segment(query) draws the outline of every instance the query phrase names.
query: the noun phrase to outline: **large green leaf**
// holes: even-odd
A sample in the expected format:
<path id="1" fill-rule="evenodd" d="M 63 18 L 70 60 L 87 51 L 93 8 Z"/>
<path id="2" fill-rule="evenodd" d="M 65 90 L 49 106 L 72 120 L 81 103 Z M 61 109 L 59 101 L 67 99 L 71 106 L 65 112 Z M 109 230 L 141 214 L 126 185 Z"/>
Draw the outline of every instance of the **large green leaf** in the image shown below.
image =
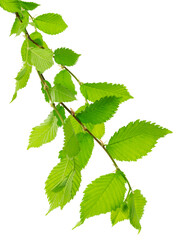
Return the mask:
<path id="1" fill-rule="evenodd" d="M 108 83 L 104 82 L 102 83 L 86 83 L 81 85 L 80 89 L 84 97 L 89 100 L 93 102 L 107 96 L 114 96 L 118 98 L 120 98 L 120 103 L 132 98 L 132 97 L 129 93 L 124 85 Z"/>
<path id="2" fill-rule="evenodd" d="M 33 2 L 29 2 L 19 1 L 20 4 L 23 9 L 28 10 L 33 10 L 37 8 L 37 7 L 41 5 L 38 4 Z"/>
<path id="3" fill-rule="evenodd" d="M 29 138 L 29 142 L 28 149 L 32 147 L 39 147 L 43 145 L 44 144 L 51 142 L 56 137 L 58 129 L 58 123 L 57 125 L 58 120 L 53 111 L 48 115 L 48 116 L 46 120 L 38 126 L 37 126 L 33 128 Z"/>
<path id="4" fill-rule="evenodd" d="M 0 7 L 1 7 L 5 10 L 9 12 L 16 13 L 14 12 L 19 12 L 20 10 L 20 5 L 18 0 L 0 0 Z"/>
<path id="5" fill-rule="evenodd" d="M 66 48 L 59 48 L 54 51 L 54 58 L 56 62 L 56 63 L 67 66 L 71 66 L 75 65 L 80 55 L 80 54 L 75 53 L 75 52 L 70 49 Z"/>
<path id="6" fill-rule="evenodd" d="M 66 158 L 61 160 L 61 161 L 58 165 L 54 167 L 49 176 L 46 182 L 45 187 L 46 192 L 48 200 L 50 204 L 50 208 L 48 212 L 48 213 L 54 209 L 60 206 L 61 210 L 75 195 L 79 188 L 81 180 L 81 176 L 80 171 L 78 167 L 73 160 L 69 159 L 70 158 Z"/>
<path id="7" fill-rule="evenodd" d="M 55 77 L 54 82 L 55 86 L 56 84 L 60 84 L 65 87 L 71 91 L 76 94 L 75 88 L 75 84 L 74 86 L 70 73 L 66 70 L 64 70 L 60 71 Z"/>
<path id="8" fill-rule="evenodd" d="M 113 116 L 117 109 L 119 104 L 119 99 L 113 96 L 111 97 L 106 97 L 99 100 L 98 100 L 92 104 L 91 104 L 85 108 L 85 110 L 77 114 L 77 118 L 82 122 L 84 123 L 88 123 L 97 124 L 105 122 L 111 118 Z"/>
<path id="9" fill-rule="evenodd" d="M 53 59 L 53 54 L 52 50 L 48 49 L 44 49 L 38 48 L 34 47 L 36 48 L 29 49 L 31 50 L 29 51 L 31 64 L 35 66 L 37 70 L 41 72 L 42 73 L 46 70 L 50 68 L 54 64 Z"/>
<path id="10" fill-rule="evenodd" d="M 140 220 L 142 217 L 144 211 L 144 207 L 146 204 L 146 200 L 142 194 L 141 194 L 140 190 L 136 190 L 132 193 L 131 193 L 128 199 L 128 204 L 130 213 L 129 218 L 130 218 L 130 222 L 132 225 L 134 227 L 140 231 L 141 229 Z"/>
<path id="11" fill-rule="evenodd" d="M 52 89 L 51 87 L 51 91 L 50 91 L 52 99 L 55 102 L 70 102 L 76 100 L 75 95 L 77 93 L 72 91 L 60 84 L 56 84 Z"/>
<path id="12" fill-rule="evenodd" d="M 20 14 L 21 18 L 21 22 L 19 19 L 19 18 L 16 17 L 13 25 L 11 30 L 11 34 L 9 35 L 16 34 L 17 36 L 20 35 L 21 32 L 25 31 L 25 29 L 27 26 L 29 22 L 29 16 L 27 12 L 26 11 L 22 11 L 22 14 Z"/>
<path id="13" fill-rule="evenodd" d="M 37 28 L 42 31 L 48 34 L 52 34 L 52 35 L 60 33 L 64 31 L 67 27 L 67 25 L 59 14 L 49 13 L 38 16 L 34 20 L 34 22 Z"/>
<path id="14" fill-rule="evenodd" d="M 129 123 L 126 127 L 123 127 L 117 132 L 112 136 L 106 148 L 113 158 L 123 161 L 135 161 L 140 158 L 144 156 L 149 152 L 150 152 L 155 145 L 158 139 L 172 132 L 167 129 L 163 128 L 159 126 L 149 122 L 137 120 L 137 121 Z"/>
<path id="15" fill-rule="evenodd" d="M 111 212 L 111 221 L 113 226 L 119 222 L 124 220 L 129 219 L 129 209 L 127 203 L 124 202 L 121 206 L 114 211 Z"/>
<path id="16" fill-rule="evenodd" d="M 64 129 L 64 134 L 65 138 L 63 150 L 67 156 L 72 157 L 76 156 L 79 152 L 80 150 L 79 141 L 76 134 L 74 129 L 71 123 L 69 118 L 68 117 L 65 121 L 63 129 Z"/>
<path id="17" fill-rule="evenodd" d="M 89 185 L 88 186 L 84 192 L 84 196 L 82 201 L 81 204 L 81 223 L 83 223 L 87 218 L 104 213 L 111 212 L 112 210 L 116 210 L 119 206 L 120 207 L 123 202 L 124 196 L 126 191 L 125 184 L 125 180 L 120 171 L 115 172 L 117 173 L 113 173 L 102 176 L 99 178 L 95 180 Z"/>
<path id="18" fill-rule="evenodd" d="M 25 63 L 22 68 L 17 75 L 16 79 L 16 83 L 15 92 L 12 98 L 11 103 L 17 96 L 18 89 L 19 90 L 23 88 L 26 87 L 28 81 L 32 70 L 32 67 Z"/>

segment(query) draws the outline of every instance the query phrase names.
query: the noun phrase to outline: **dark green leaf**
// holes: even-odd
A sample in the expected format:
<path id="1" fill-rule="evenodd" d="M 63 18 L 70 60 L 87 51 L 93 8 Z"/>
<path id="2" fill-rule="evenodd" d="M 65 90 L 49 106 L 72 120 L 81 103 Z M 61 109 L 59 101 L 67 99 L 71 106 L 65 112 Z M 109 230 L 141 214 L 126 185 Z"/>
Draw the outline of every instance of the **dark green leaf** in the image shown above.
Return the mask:
<path id="1" fill-rule="evenodd" d="M 71 66 L 75 65 L 80 55 L 80 54 L 75 53 L 75 52 L 70 49 L 66 48 L 59 48 L 54 51 L 54 58 L 56 62 L 56 63 L 60 64 L 64 66 Z"/>

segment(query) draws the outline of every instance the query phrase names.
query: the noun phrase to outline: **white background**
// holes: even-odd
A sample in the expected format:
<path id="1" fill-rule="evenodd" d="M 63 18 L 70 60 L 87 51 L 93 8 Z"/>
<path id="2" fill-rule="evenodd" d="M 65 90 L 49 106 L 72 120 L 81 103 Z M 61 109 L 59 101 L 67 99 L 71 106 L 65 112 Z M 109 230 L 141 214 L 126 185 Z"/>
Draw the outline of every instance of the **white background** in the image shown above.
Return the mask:
<path id="1" fill-rule="evenodd" d="M 82 226 L 72 231 L 71 229 L 79 219 L 79 205 L 83 195 L 82 193 L 88 183 L 101 175 L 112 172 L 114 168 L 111 162 L 99 146 L 95 146 L 92 157 L 86 169 L 82 172 L 83 178 L 80 189 L 75 198 L 62 211 L 58 208 L 45 217 L 49 206 L 44 190 L 44 183 L 50 171 L 58 162 L 58 152 L 62 148 L 63 136 L 62 129 L 59 130 L 57 138 L 52 142 L 37 149 L 26 150 L 31 128 L 41 123 L 47 116 L 51 109 L 49 105 L 45 102 L 40 91 L 40 82 L 34 70 L 26 88 L 19 91 L 17 99 L 13 103 L 9 104 L 14 91 L 16 75 L 22 65 L 20 51 L 24 37 L 9 37 L 11 26 L 15 16 L 0 9 L 0 29 L 1 33 L 0 44 L 0 104 L 1 108 L 0 129 L 1 148 L 0 153 L 0 214 L 1 224 L 0 237 L 4 240 L 16 239 L 20 240 L 55 239 L 113 239 L 130 240 L 168 239 L 177 240 L 176 225 L 177 203 L 176 186 L 176 167 L 177 119 L 176 115 L 177 45 L 177 2 L 170 0 L 142 0 L 108 0 L 91 0 L 87 1 L 79 0 L 51 0 L 41 2 L 41 6 L 32 13 L 34 17 L 42 13 L 53 12 L 60 13 L 68 25 L 68 29 L 60 35 L 54 36 L 44 35 L 45 40 L 53 50 L 58 47 L 67 47 L 82 54 L 76 66 L 70 68 L 82 82 L 102 82 L 123 83 L 135 98 L 122 104 L 114 118 L 106 123 L 106 134 L 102 140 L 107 142 L 114 132 L 131 121 L 138 119 L 155 122 L 173 131 L 173 133 L 159 140 L 156 148 L 147 156 L 134 163 L 118 162 L 118 164 L 126 174 L 134 189 L 140 189 L 148 201 L 145 209 L 145 213 L 141 221 L 142 229 L 140 235 L 126 220 L 111 228 L 109 213 L 88 219 Z M 51 81 L 59 69 L 55 67 L 45 73 L 46 78 Z M 78 95 L 79 102 L 66 104 L 76 109 L 83 103 L 83 98 Z"/>

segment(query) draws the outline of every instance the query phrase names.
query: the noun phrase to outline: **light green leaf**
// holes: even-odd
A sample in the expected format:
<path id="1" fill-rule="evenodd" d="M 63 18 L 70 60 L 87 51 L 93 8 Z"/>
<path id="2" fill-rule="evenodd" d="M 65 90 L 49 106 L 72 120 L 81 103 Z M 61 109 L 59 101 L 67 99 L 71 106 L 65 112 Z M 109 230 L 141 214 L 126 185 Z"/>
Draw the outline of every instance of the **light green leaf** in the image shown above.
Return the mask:
<path id="1" fill-rule="evenodd" d="M 69 156 L 70 158 L 75 156 L 79 153 L 80 149 L 79 142 L 76 134 L 73 128 L 69 118 L 68 117 L 65 121 L 63 128 L 64 130 L 64 135 L 65 137 L 63 151 L 65 152 L 66 156 Z"/>
<path id="2" fill-rule="evenodd" d="M 26 10 L 33 10 L 37 8 L 37 7 L 41 5 L 38 4 L 33 2 L 27 2 L 21 1 L 19 2 L 22 8 Z"/>
<path id="3" fill-rule="evenodd" d="M 104 82 L 105 83 L 88 83 L 82 84 L 80 88 L 81 92 L 85 98 L 93 102 L 107 96 L 114 96 L 118 98 L 120 98 L 120 103 L 121 103 L 133 97 L 129 94 L 129 93 L 124 85 L 108 83 Z"/>
<path id="4" fill-rule="evenodd" d="M 46 192 L 48 200 L 50 204 L 50 208 L 48 212 L 48 213 L 54 209 L 60 206 L 61 210 L 75 195 L 79 188 L 81 180 L 81 176 L 80 171 L 76 164 L 75 165 L 74 161 L 68 158 L 66 158 L 61 160 L 61 161 L 58 165 L 54 167 L 49 176 L 46 182 L 45 187 Z"/>
<path id="5" fill-rule="evenodd" d="M 55 86 L 56 84 L 60 84 L 68 89 L 72 92 L 76 94 L 75 88 L 75 84 L 74 86 L 70 73 L 66 70 L 64 70 L 60 71 L 55 77 L 54 82 Z"/>
<path id="6" fill-rule="evenodd" d="M 144 211 L 144 207 L 146 204 L 146 200 L 142 194 L 141 194 L 140 190 L 136 190 L 132 193 L 131 193 L 128 199 L 128 203 L 130 214 L 130 222 L 132 225 L 134 227 L 140 231 L 141 229 L 140 220 L 142 217 Z"/>
<path id="7" fill-rule="evenodd" d="M 81 220 L 83 224 L 84 220 L 90 217 L 104 213 L 111 212 L 112 210 L 116 210 L 123 203 L 124 197 L 126 191 L 125 184 L 125 180 L 119 170 L 115 173 L 113 173 L 102 176 L 99 178 L 95 180 L 89 185 L 87 187 L 85 191 L 84 192 L 84 196 L 81 205 Z"/>
<path id="8" fill-rule="evenodd" d="M 105 122 L 111 118 L 113 116 L 117 109 L 119 104 L 119 99 L 113 96 L 114 97 L 106 97 L 99 100 L 98 100 L 92 104 L 91 104 L 85 108 L 85 110 L 80 113 L 77 114 L 77 118 L 82 122 L 84 123 L 88 123 L 97 124 Z"/>
<path id="9" fill-rule="evenodd" d="M 64 31 L 67 27 L 67 25 L 59 14 L 49 13 L 38 16 L 34 20 L 34 22 L 37 28 L 45 33 L 53 35 L 58 34 Z"/>
<path id="10" fill-rule="evenodd" d="M 129 209 L 127 203 L 124 202 L 121 206 L 114 211 L 111 212 L 111 221 L 113 226 L 119 222 L 124 220 L 129 219 Z"/>
<path id="11" fill-rule="evenodd" d="M 30 55 L 30 60 L 32 64 L 33 65 L 37 68 L 36 69 L 42 73 L 46 70 L 52 67 L 53 63 L 54 65 L 53 58 L 53 54 L 52 50 L 48 49 L 44 49 L 38 48 L 35 47 L 35 48 L 30 49 L 29 53 Z"/>
<path id="12" fill-rule="evenodd" d="M 55 102 L 70 102 L 76 100 L 75 96 L 76 92 L 73 92 L 67 88 L 60 84 L 56 84 L 51 90 L 50 92 L 51 94 L 52 100 Z"/>
<path id="13" fill-rule="evenodd" d="M 136 161 L 136 160 L 141 158 L 149 153 L 155 145 L 158 139 L 172 132 L 167 129 L 163 128 L 159 126 L 149 122 L 138 120 L 134 122 L 130 122 L 126 127 L 123 127 L 117 132 L 112 136 L 106 148 L 113 158 L 114 158 L 121 161 Z"/>
<path id="14" fill-rule="evenodd" d="M 11 34 L 9 35 L 16 34 L 16 36 L 20 35 L 22 31 L 23 32 L 27 26 L 29 22 L 29 16 L 27 12 L 26 11 L 22 11 L 22 14 L 20 14 L 20 19 L 21 17 L 22 23 L 19 19 L 19 18 L 16 17 L 13 25 L 11 30 Z"/>
<path id="15" fill-rule="evenodd" d="M 29 49 L 34 48 L 38 48 L 38 46 L 37 46 L 32 42 L 28 40 L 24 40 L 23 44 L 22 45 L 21 52 L 22 60 L 25 62 L 29 62 L 27 63 L 31 64 L 29 57 L 29 53 L 28 55 Z M 30 38 L 40 46 L 45 47 L 43 48 L 48 48 L 46 43 L 43 40 L 42 35 L 38 32 L 32 32 L 34 33 L 30 34 Z"/>
<path id="16" fill-rule="evenodd" d="M 55 139 L 56 135 L 57 135 L 58 127 L 57 123 L 58 119 L 57 118 L 52 111 L 48 116 L 46 120 L 38 126 L 37 126 L 33 128 L 29 138 L 29 144 L 27 149 L 31 148 L 32 147 L 38 147 L 42 146 L 42 145 L 50 142 Z"/>
<path id="17" fill-rule="evenodd" d="M 54 58 L 56 62 L 56 63 L 60 64 L 64 66 L 71 66 L 75 65 L 80 55 L 80 54 L 75 53 L 75 52 L 70 49 L 66 48 L 59 48 L 54 51 Z"/>
<path id="18" fill-rule="evenodd" d="M 59 103 L 56 107 L 61 116 L 64 121 L 66 117 L 65 115 L 65 111 L 64 107 L 60 106 L 60 105 Z M 62 123 L 60 118 L 54 109 L 53 112 L 53 113 L 57 118 L 58 119 L 57 124 L 59 127 L 63 125 L 63 123 Z"/>
<path id="19" fill-rule="evenodd" d="M 27 64 L 24 64 L 22 68 L 17 75 L 16 79 L 16 83 L 15 92 L 12 98 L 11 103 L 17 96 L 18 89 L 19 90 L 23 88 L 26 87 L 28 81 L 32 70 L 32 67 Z"/>
<path id="20" fill-rule="evenodd" d="M 16 13 L 14 12 L 19 12 L 20 10 L 20 5 L 18 0 L 0 0 L 0 7 L 1 7 L 5 10 L 9 12 Z"/>

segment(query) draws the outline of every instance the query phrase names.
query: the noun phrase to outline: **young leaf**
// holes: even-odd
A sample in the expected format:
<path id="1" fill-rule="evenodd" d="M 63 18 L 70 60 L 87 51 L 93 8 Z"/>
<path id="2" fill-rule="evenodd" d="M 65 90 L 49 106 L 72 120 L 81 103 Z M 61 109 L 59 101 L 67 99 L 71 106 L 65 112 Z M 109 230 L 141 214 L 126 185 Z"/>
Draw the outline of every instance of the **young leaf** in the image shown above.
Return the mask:
<path id="1" fill-rule="evenodd" d="M 17 96 L 18 89 L 19 90 L 23 88 L 26 87 L 28 81 L 32 70 L 32 67 L 27 64 L 24 64 L 24 65 L 17 75 L 16 79 L 16 83 L 15 92 L 12 98 L 11 103 Z"/>
<path id="2" fill-rule="evenodd" d="M 34 19 L 34 22 L 37 28 L 45 33 L 53 35 L 58 34 L 64 31 L 67 27 L 67 25 L 59 14 L 49 13 L 48 14 L 44 14 L 39 16 Z"/>
<path id="3" fill-rule="evenodd" d="M 126 191 L 125 184 L 125 180 L 122 175 L 118 170 L 116 173 L 113 173 L 102 176 L 99 178 L 95 180 L 89 185 L 88 186 L 84 192 L 84 196 L 82 201 L 81 204 L 81 218 L 82 224 L 87 218 L 104 213 L 111 212 L 112 210 L 116 210 L 119 206 L 120 207 L 123 202 L 124 196 Z"/>
<path id="4" fill-rule="evenodd" d="M 26 41 L 25 39 L 22 45 L 21 52 L 22 60 L 25 62 L 29 62 L 30 65 L 31 63 L 29 57 L 29 49 L 34 48 L 38 48 L 38 46 L 37 46 L 32 42 L 27 39 Z M 40 46 L 45 47 L 43 48 L 48 48 L 46 43 L 43 40 L 42 35 L 38 32 L 32 32 L 34 33 L 30 34 L 30 38 Z"/>
<path id="5" fill-rule="evenodd" d="M 21 20 L 20 22 L 19 18 L 16 17 L 13 25 L 11 30 L 11 34 L 9 35 L 16 34 L 16 36 L 20 35 L 22 31 L 23 32 L 27 26 L 29 22 L 29 16 L 27 12 L 26 11 L 22 11 L 22 14 L 20 14 L 21 16 Z"/>
<path id="6" fill-rule="evenodd" d="M 71 91 L 76 93 L 75 89 L 75 85 L 74 85 L 70 74 L 67 70 L 64 70 L 60 71 L 55 77 L 54 82 L 55 86 L 56 84 L 60 84 L 62 85 Z"/>
<path id="7" fill-rule="evenodd" d="M 79 188 L 81 180 L 81 175 L 79 169 L 72 159 L 68 159 L 70 158 L 66 158 L 61 160 L 61 161 L 58 165 L 54 167 L 49 176 L 46 182 L 45 187 L 46 192 L 48 200 L 50 204 L 50 208 L 48 212 L 48 213 L 54 209 L 60 206 L 61 210 L 75 195 Z"/>
<path id="8" fill-rule="evenodd" d="M 124 220 L 129 219 L 129 209 L 127 203 L 124 202 L 121 206 L 114 211 L 111 212 L 111 218 L 112 226 L 113 226 L 119 222 Z"/>
<path id="9" fill-rule="evenodd" d="M 84 123 L 88 123 L 97 124 L 105 122 L 111 118 L 113 116 L 117 109 L 120 102 L 119 103 L 119 99 L 113 96 L 114 97 L 106 97 L 99 100 L 98 100 L 92 104 L 91 104 L 85 108 L 85 110 L 77 114 L 78 119 L 82 122 Z"/>
<path id="10" fill-rule="evenodd" d="M 159 126 L 149 122 L 137 120 L 137 121 L 129 123 L 126 127 L 123 127 L 117 132 L 112 136 L 106 148 L 113 158 L 114 158 L 121 161 L 136 161 L 136 160 L 141 158 L 149 153 L 155 145 L 158 139 L 172 132 L 167 129 L 163 128 Z"/>
<path id="11" fill-rule="evenodd" d="M 65 109 L 61 106 L 58 104 L 56 107 L 61 116 L 64 121 L 66 117 L 65 114 Z M 61 120 L 55 110 L 53 110 L 53 113 L 57 118 L 58 119 L 57 124 L 59 127 L 63 125 L 63 122 L 62 124 Z"/>
<path id="12" fill-rule="evenodd" d="M 33 10 L 37 8 L 37 7 L 41 5 L 38 4 L 33 2 L 27 2 L 21 1 L 19 2 L 22 8 L 26 10 Z"/>
<path id="13" fill-rule="evenodd" d="M 63 151 L 65 152 L 66 156 L 73 157 L 77 155 L 79 153 L 80 149 L 79 142 L 76 134 L 73 128 L 69 118 L 65 120 L 64 127 L 63 125 L 65 139 L 64 144 Z"/>
<path id="14" fill-rule="evenodd" d="M 31 148 L 32 147 L 38 147 L 42 146 L 42 145 L 50 142 L 55 139 L 56 135 L 57 135 L 58 127 L 57 121 L 58 121 L 57 117 L 54 115 L 53 110 L 48 116 L 46 120 L 38 126 L 33 128 L 29 138 L 29 144 L 27 149 Z"/>
<path id="15" fill-rule="evenodd" d="M 77 93 L 72 91 L 60 84 L 56 84 L 52 89 L 51 87 L 51 91 L 50 91 L 52 99 L 55 102 L 70 102 L 76 100 L 75 95 Z"/>
<path id="16" fill-rule="evenodd" d="M 81 92 L 85 98 L 93 102 L 107 96 L 114 96 L 120 99 L 120 103 L 121 103 L 133 97 L 129 94 L 129 93 L 124 85 L 108 83 L 104 82 L 105 83 L 88 83 L 82 84 L 80 88 Z"/>
<path id="17" fill-rule="evenodd" d="M 19 12 L 20 10 L 20 5 L 18 0 L 0 0 L 0 7 L 1 7 L 5 10 L 9 12 L 16 13 L 14 12 Z"/>
<path id="18" fill-rule="evenodd" d="M 140 231 L 141 229 L 140 220 L 142 216 L 144 211 L 144 207 L 146 204 L 146 200 L 141 193 L 140 190 L 135 190 L 134 193 L 131 193 L 128 199 L 128 203 L 130 214 L 129 219 L 130 217 L 130 222 L 132 225 L 134 227 Z"/>
<path id="19" fill-rule="evenodd" d="M 42 73 L 46 70 L 50 68 L 51 68 L 54 63 L 53 62 L 53 54 L 52 50 L 48 49 L 44 49 L 38 48 L 34 47 L 36 48 L 29 49 L 31 50 L 29 51 L 31 64 L 35 66 L 37 70 L 41 72 Z"/>
<path id="20" fill-rule="evenodd" d="M 75 52 L 70 49 L 66 48 L 59 48 L 54 51 L 54 56 L 55 62 L 64 66 L 71 66 L 75 65 L 80 55 L 80 54 L 75 53 Z"/>
<path id="21" fill-rule="evenodd" d="M 42 85 L 41 90 L 44 95 L 46 102 L 50 102 L 49 96 L 48 95 L 45 89 L 44 90 L 44 86 L 42 82 L 41 83 L 41 87 Z M 44 81 L 47 86 L 47 87 L 49 90 L 50 92 L 51 87 L 52 89 L 50 82 L 49 82 L 46 80 L 44 80 Z"/>

